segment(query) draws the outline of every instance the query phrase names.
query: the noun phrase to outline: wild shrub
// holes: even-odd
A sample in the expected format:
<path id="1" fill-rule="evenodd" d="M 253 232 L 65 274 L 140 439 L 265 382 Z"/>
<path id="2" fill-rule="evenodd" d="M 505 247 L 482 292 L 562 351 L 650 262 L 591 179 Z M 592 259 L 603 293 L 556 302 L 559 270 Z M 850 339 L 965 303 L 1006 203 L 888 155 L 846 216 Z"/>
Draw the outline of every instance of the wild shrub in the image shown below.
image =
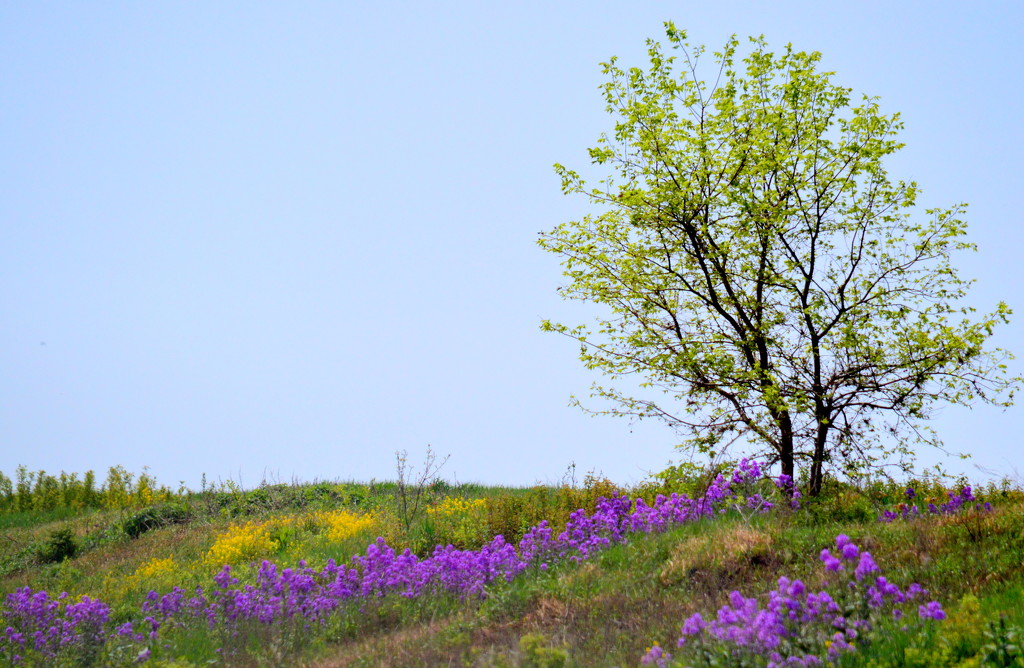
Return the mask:
<path id="1" fill-rule="evenodd" d="M 338 493 L 340 497 L 340 503 L 356 508 L 361 508 L 367 505 L 368 490 L 362 485 L 338 485 Z"/>
<path id="2" fill-rule="evenodd" d="M 187 522 L 191 517 L 191 511 L 187 506 L 180 504 L 166 504 L 146 508 L 133 514 L 123 522 L 122 527 L 125 534 L 134 539 L 151 530 L 165 526 Z"/>
<path id="3" fill-rule="evenodd" d="M 555 489 L 545 486 L 537 485 L 527 490 L 526 494 L 521 496 L 522 502 L 520 509 L 521 519 L 519 524 L 522 528 L 535 525 L 542 520 L 547 520 L 550 526 L 557 528 L 563 526 L 574 508 L 570 509 L 575 504 L 576 498 L 574 488 L 564 485 Z"/>
<path id="4" fill-rule="evenodd" d="M 104 489 L 104 503 L 107 508 L 118 509 L 127 508 L 131 503 L 132 484 L 134 475 L 130 473 L 121 465 L 109 467 Z"/>
<path id="5" fill-rule="evenodd" d="M 88 471 L 80 478 L 78 474 L 62 472 L 55 477 L 44 470 L 30 471 L 25 466 L 18 466 L 14 482 L 0 472 L 0 512 L 49 511 L 59 509 L 80 510 L 88 508 L 103 508 L 114 509 L 141 508 L 183 497 L 187 491 L 183 488 L 176 494 L 166 487 L 157 485 L 156 479 L 144 470 L 137 478 L 121 466 L 110 467 L 104 486 L 98 488 L 94 471 Z"/>
<path id="6" fill-rule="evenodd" d="M 1020 478 L 1014 479 L 1007 476 L 998 481 L 991 481 L 979 489 L 977 493 L 979 500 L 995 503 L 999 502 L 1014 503 L 1024 503 L 1024 482 Z"/>
<path id="7" fill-rule="evenodd" d="M 33 491 L 32 505 L 34 510 L 51 510 L 60 506 L 61 499 L 60 486 L 56 478 L 42 470 L 36 475 L 35 482 L 35 487 Z"/>
<path id="8" fill-rule="evenodd" d="M 273 509 L 274 505 L 270 491 L 266 488 L 261 487 L 242 494 L 239 498 L 240 503 L 237 506 L 233 514 L 244 515 L 256 515 L 269 510 Z"/>
<path id="9" fill-rule="evenodd" d="M 611 498 L 622 493 L 622 489 L 607 478 L 598 476 L 591 472 L 586 475 L 581 487 L 564 483 L 554 488 L 538 485 L 529 489 L 525 495 L 511 495 L 520 500 L 518 502 L 489 500 L 496 508 L 499 514 L 513 510 L 518 517 L 518 521 L 506 516 L 503 527 L 511 533 L 503 534 L 507 539 L 511 536 L 519 537 L 529 527 L 535 525 L 542 520 L 555 529 L 563 527 L 573 513 L 581 509 L 587 512 L 594 512 L 601 498 Z"/>
<path id="10" fill-rule="evenodd" d="M 35 478 L 35 473 L 29 471 L 25 466 L 21 465 L 16 469 L 15 499 L 14 508 L 15 512 L 24 511 L 32 509 L 32 502 L 33 496 L 32 491 Z"/>
<path id="11" fill-rule="evenodd" d="M 461 549 L 479 548 L 492 536 L 488 536 L 487 502 L 484 498 L 471 500 L 459 497 L 448 497 L 440 503 L 427 509 L 427 517 L 432 523 L 437 544 L 445 545 L 450 544 Z"/>
<path id="12" fill-rule="evenodd" d="M 37 559 L 43 563 L 55 563 L 74 558 L 79 550 L 79 545 L 70 527 L 64 527 L 53 532 L 42 545 L 37 548 Z"/>
<path id="13" fill-rule="evenodd" d="M 5 475 L 1 470 L 0 473 L 0 510 L 7 511 L 11 509 L 14 504 L 14 490 L 12 480 Z"/>
<path id="14" fill-rule="evenodd" d="M 582 503 L 571 510 L 576 510 L 582 508 L 590 512 L 595 509 L 599 500 L 603 498 L 611 498 L 623 493 L 625 491 L 605 476 L 598 476 L 591 472 L 584 477 Z"/>
<path id="15" fill-rule="evenodd" d="M 508 542 L 515 542 L 522 537 L 524 530 L 522 523 L 523 511 L 526 504 L 522 498 L 509 494 L 502 494 L 495 497 L 488 498 L 486 504 L 486 516 L 487 532 L 492 536 L 502 535 Z"/>
<path id="16" fill-rule="evenodd" d="M 99 507 L 99 495 L 95 487 L 95 473 L 91 470 L 87 470 L 83 477 L 79 494 L 79 501 L 82 507 Z"/>

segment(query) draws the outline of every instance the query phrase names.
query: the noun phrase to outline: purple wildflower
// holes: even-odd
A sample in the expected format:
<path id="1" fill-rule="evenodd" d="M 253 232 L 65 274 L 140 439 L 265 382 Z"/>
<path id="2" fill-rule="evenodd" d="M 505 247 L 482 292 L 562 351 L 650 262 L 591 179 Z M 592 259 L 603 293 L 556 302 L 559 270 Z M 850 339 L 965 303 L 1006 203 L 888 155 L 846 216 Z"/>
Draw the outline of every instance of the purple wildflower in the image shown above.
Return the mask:
<path id="1" fill-rule="evenodd" d="M 696 613 L 686 619 L 682 627 L 681 632 L 684 637 L 690 635 L 698 635 L 707 627 L 707 623 L 703 618 L 700 613 Z M 680 640 L 680 645 L 682 642 L 682 637 Z"/>
<path id="2" fill-rule="evenodd" d="M 946 618 L 946 614 L 938 601 L 932 601 L 918 607 L 919 615 L 922 619 L 927 619 L 942 620 Z"/>
<path id="3" fill-rule="evenodd" d="M 861 581 L 867 574 L 879 571 L 880 570 L 877 564 L 869 552 L 864 552 L 860 554 L 860 560 L 854 572 L 855 577 L 857 581 Z"/>
<path id="4" fill-rule="evenodd" d="M 834 557 L 829 550 L 826 548 L 820 552 L 820 559 L 824 562 L 826 570 L 836 572 L 844 569 L 840 560 Z"/>

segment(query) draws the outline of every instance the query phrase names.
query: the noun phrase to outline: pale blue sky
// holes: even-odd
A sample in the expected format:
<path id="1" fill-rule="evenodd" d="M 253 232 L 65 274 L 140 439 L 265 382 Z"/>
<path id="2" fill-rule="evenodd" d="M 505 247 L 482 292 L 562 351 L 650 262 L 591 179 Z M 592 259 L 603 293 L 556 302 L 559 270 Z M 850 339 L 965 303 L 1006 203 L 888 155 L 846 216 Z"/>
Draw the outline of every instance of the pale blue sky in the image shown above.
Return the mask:
<path id="1" fill-rule="evenodd" d="M 579 309 L 558 301 L 559 263 L 535 246 L 536 233 L 585 212 L 585 202 L 563 197 L 550 164 L 586 165 L 586 149 L 611 123 L 598 92 L 601 61 L 618 54 L 623 65 L 643 64 L 646 37 L 662 38 L 662 20 L 672 20 L 696 41 L 718 48 L 729 34 L 764 34 L 771 45 L 823 51 L 823 64 L 855 91 L 881 96 L 883 110 L 903 112 L 907 148 L 889 165 L 892 177 L 918 180 L 928 207 L 970 202 L 970 236 L 981 250 L 958 265 L 978 281 L 972 300 L 982 309 L 1004 299 L 1020 313 L 995 341 L 1024 355 L 1024 235 L 1020 217 L 1023 18 L 1016 2 L 702 2 L 3 3 L 0 14 L 0 469 L 10 474 L 18 463 L 52 472 L 148 466 L 161 482 L 197 485 L 201 474 L 254 485 L 261 480 L 393 478 L 396 448 L 420 457 L 427 443 L 450 455 L 448 478 L 516 484 L 558 480 L 571 462 L 629 483 L 677 458 L 668 428 L 586 416 L 566 403 L 595 379 L 578 364 L 574 343 L 537 330 L 541 318 L 576 320 Z M 974 463 L 1008 474 L 1021 465 L 1021 407 L 1009 411 L 949 409 L 936 424 L 951 448 L 975 452 L 973 463 L 944 462 L 979 479 Z M 941 460 L 922 452 L 922 464 Z"/>

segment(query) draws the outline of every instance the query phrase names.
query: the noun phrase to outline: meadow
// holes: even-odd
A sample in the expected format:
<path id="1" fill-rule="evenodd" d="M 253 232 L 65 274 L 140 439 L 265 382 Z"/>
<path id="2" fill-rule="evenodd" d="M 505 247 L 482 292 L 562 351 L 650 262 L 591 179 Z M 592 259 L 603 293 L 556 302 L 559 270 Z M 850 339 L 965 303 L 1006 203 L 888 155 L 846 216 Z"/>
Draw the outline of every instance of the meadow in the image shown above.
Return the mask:
<path id="1" fill-rule="evenodd" d="M 399 666 L 1024 666 L 1024 488 L 1012 479 L 973 488 L 967 480 L 936 477 L 906 480 L 861 479 L 857 484 L 830 481 L 817 498 L 800 497 L 801 482 L 772 477 L 755 462 L 743 460 L 710 471 L 679 465 L 629 489 L 597 475 L 524 489 L 448 483 L 425 468 L 411 473 L 401 459 L 397 481 L 269 483 L 248 490 L 228 482 L 194 489 L 163 487 L 151 476 L 112 467 L 103 478 L 20 469 L 0 480 L 0 666 L 194 666 L 206 665 Z"/>

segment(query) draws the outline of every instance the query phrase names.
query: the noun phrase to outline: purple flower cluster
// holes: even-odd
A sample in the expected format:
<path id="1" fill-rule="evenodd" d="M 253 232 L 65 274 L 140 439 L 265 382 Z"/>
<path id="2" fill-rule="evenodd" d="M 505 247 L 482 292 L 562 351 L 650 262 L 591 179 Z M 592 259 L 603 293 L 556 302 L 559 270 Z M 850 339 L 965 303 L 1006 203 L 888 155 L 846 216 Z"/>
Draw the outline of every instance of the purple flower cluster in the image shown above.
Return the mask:
<path id="1" fill-rule="evenodd" d="M 942 504 L 928 503 L 923 510 L 917 505 L 909 505 L 902 503 L 893 511 L 884 511 L 880 521 L 891 522 L 897 519 L 907 520 L 927 514 L 938 515 L 950 515 L 959 512 L 973 502 L 974 508 L 980 511 L 991 511 L 990 503 L 977 503 L 970 486 L 965 486 L 958 492 L 948 491 L 947 495 L 949 500 Z M 911 486 L 905 490 L 906 499 L 911 500 L 917 498 L 917 493 Z"/>
<path id="2" fill-rule="evenodd" d="M 575 511 L 557 536 L 546 520 L 528 530 L 516 547 L 499 535 L 479 550 L 459 550 L 452 546 L 437 546 L 431 555 L 422 559 L 407 549 L 399 553 L 380 537 L 346 566 L 331 560 L 318 571 L 300 561 L 297 568 L 281 568 L 268 561 L 261 562 L 252 584 L 241 585 L 227 564 L 214 578 L 214 587 L 189 594 L 177 587 L 167 593 L 150 592 L 141 605 L 142 621 L 109 628 L 107 606 L 85 597 L 82 603 L 62 605 L 44 592 L 33 592 L 27 588 L 9 596 L 0 613 L 8 630 L 0 638 L 0 654 L 16 664 L 27 650 L 49 657 L 60 651 L 100 647 L 112 639 L 131 650 L 127 653 L 143 661 L 157 645 L 163 628 L 183 626 L 196 619 L 213 630 L 232 636 L 244 625 L 307 627 L 323 621 L 342 606 L 389 595 L 413 598 L 434 594 L 447 594 L 462 598 L 485 597 L 492 583 L 509 581 L 527 570 L 544 571 L 558 562 L 582 562 L 611 544 L 625 542 L 630 534 L 661 532 L 672 526 L 712 516 L 730 509 L 765 512 L 773 505 L 758 494 L 745 495 L 741 504 L 738 492 L 765 479 L 759 463 L 745 460 L 730 477 L 718 476 L 701 499 L 678 494 L 659 495 L 652 504 L 622 496 L 599 499 L 595 512 Z"/>
<path id="3" fill-rule="evenodd" d="M 29 587 L 24 587 L 7 596 L 3 617 L 5 628 L 0 638 L 0 657 L 12 664 L 20 664 L 28 652 L 51 661 L 61 655 L 91 656 L 95 654 L 106 640 L 110 609 L 103 602 L 85 596 L 77 603 L 67 603 L 68 594 L 64 593 L 54 600 L 46 591 L 33 592 Z"/>
<path id="4" fill-rule="evenodd" d="M 768 657 L 768 667 L 822 665 L 826 659 L 835 662 L 843 652 L 852 651 L 854 639 L 866 640 L 880 617 L 902 619 L 904 605 L 928 594 L 917 583 L 901 589 L 879 574 L 880 568 L 870 553 L 862 550 L 843 534 L 836 537 L 836 556 L 827 548 L 821 551 L 820 558 L 833 581 L 833 591 L 810 592 L 802 581 L 780 577 L 775 590 L 769 592 L 764 608 L 755 598 L 747 598 L 737 591 L 730 592 L 728 605 L 721 608 L 713 619 L 706 619 L 698 613 L 688 618 L 682 626 L 678 646 L 702 645 L 708 651 L 716 648 L 739 663 L 745 657 Z M 918 618 L 940 620 L 946 616 L 937 600 L 918 606 Z"/>

